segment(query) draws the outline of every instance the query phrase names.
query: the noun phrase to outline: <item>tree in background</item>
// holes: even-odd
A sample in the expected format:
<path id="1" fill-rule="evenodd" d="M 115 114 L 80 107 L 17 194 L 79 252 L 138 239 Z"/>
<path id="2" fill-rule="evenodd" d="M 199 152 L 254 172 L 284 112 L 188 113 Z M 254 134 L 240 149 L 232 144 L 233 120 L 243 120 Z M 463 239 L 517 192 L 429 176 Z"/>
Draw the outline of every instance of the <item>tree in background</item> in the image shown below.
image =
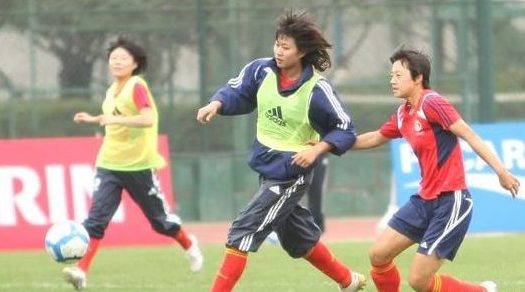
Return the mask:
<path id="1" fill-rule="evenodd" d="M 4 12 L 6 23 L 20 31 L 26 33 L 31 31 L 34 35 L 33 42 L 39 48 L 54 55 L 59 61 L 61 66 L 58 77 L 60 88 L 59 96 L 66 98 L 77 97 L 90 98 L 91 94 L 88 90 L 94 84 L 106 82 L 104 77 L 100 80 L 93 80 L 93 72 L 96 62 L 106 57 L 105 49 L 108 39 L 119 33 L 131 33 L 141 36 L 151 56 L 151 62 L 148 74 L 155 78 L 163 75 L 162 81 L 170 77 L 162 72 L 163 57 L 169 54 L 177 54 L 178 50 L 174 49 L 173 42 L 176 42 L 178 46 L 194 42 L 194 36 L 188 25 L 194 25 L 194 10 L 195 4 L 191 1 L 150 0 L 146 6 L 143 1 L 133 0 L 88 0 L 84 1 L 50 0 L 40 1 L 29 0 L 25 1 L 13 1 L 6 10 L 6 1 L 2 1 L 0 11 Z"/>
<path id="2" fill-rule="evenodd" d="M 13 6 L 17 3 L 16 0 L 3 0 L 1 4 L 0 11 L 0 27 L 1 27 L 7 22 L 8 18 L 8 14 L 12 9 Z M 1 70 L 0 71 L 0 87 L 6 89 L 11 92 L 15 91 L 14 90 L 14 86 L 9 77 Z"/>

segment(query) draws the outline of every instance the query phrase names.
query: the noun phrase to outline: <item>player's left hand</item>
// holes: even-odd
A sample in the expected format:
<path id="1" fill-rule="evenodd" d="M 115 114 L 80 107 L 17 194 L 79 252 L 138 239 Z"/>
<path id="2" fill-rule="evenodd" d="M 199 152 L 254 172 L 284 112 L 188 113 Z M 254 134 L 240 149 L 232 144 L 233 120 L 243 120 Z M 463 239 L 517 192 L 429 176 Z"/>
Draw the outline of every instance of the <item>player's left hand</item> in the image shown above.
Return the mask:
<path id="1" fill-rule="evenodd" d="M 308 141 L 306 145 L 312 145 L 312 147 L 299 152 L 292 156 L 292 160 L 291 165 L 297 165 L 301 167 L 306 168 L 310 167 L 315 161 L 320 154 L 329 152 L 333 148 L 330 144 L 324 141 Z"/>
<path id="2" fill-rule="evenodd" d="M 512 197 L 516 197 L 518 194 L 520 186 L 520 183 L 518 179 L 512 175 L 509 171 L 505 170 L 502 174 L 498 174 L 499 181 L 502 187 L 511 192 L 512 196 Z"/>
<path id="3" fill-rule="evenodd" d="M 303 168 L 307 168 L 311 166 L 315 161 L 320 154 L 320 152 L 314 147 L 312 147 L 305 150 L 299 152 L 292 156 L 292 160 L 291 164 L 299 166 Z"/>

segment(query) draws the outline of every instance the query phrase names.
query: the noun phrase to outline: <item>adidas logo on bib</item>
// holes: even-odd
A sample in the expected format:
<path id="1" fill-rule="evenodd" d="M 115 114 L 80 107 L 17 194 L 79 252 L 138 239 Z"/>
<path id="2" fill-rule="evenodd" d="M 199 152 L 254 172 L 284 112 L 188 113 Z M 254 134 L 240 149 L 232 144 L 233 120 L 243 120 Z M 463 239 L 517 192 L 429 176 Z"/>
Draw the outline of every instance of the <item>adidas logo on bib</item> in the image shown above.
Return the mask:
<path id="1" fill-rule="evenodd" d="M 281 106 L 277 106 L 267 111 L 265 114 L 266 117 L 275 123 L 281 126 L 286 126 L 286 122 L 283 118 L 282 112 L 281 110 Z"/>

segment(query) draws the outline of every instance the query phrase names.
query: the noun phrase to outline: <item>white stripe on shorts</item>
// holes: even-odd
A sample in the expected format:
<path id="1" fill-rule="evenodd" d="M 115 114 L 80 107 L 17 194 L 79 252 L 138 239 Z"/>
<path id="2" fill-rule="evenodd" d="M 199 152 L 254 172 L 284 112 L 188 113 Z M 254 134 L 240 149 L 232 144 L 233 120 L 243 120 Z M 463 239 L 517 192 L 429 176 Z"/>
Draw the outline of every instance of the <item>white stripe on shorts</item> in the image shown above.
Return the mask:
<path id="1" fill-rule="evenodd" d="M 465 199 L 469 204 L 466 211 L 458 218 L 461 209 L 462 193 L 461 189 L 454 192 L 454 200 L 455 200 L 453 209 L 451 213 L 450 218 L 445 229 L 443 233 L 432 245 L 426 254 L 431 255 L 437 246 L 442 240 L 446 236 L 468 216 L 472 210 L 472 199 L 469 198 Z"/>
<path id="2" fill-rule="evenodd" d="M 256 232 L 262 231 L 265 227 L 273 221 L 277 215 L 279 210 L 281 209 L 287 199 L 290 198 L 291 194 L 296 191 L 298 185 L 304 184 L 304 176 L 300 176 L 293 185 L 286 189 L 283 196 L 282 195 L 279 199 L 269 210 L 260 226 L 256 230 Z M 249 251 L 252 243 L 254 234 L 253 233 L 243 237 L 240 244 L 239 249 L 241 251 Z"/>

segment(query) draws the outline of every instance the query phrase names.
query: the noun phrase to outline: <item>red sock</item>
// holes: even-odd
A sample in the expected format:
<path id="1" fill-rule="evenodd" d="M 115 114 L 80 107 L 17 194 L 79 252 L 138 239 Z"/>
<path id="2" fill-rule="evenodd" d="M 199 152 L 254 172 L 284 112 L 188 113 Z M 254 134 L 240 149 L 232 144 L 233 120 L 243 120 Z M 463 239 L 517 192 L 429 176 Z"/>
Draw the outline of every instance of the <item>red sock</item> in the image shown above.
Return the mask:
<path id="1" fill-rule="evenodd" d="M 400 292 L 400 283 L 401 281 L 399 271 L 397 267 L 393 261 L 392 262 L 379 266 L 373 266 L 370 273 L 378 292 Z"/>
<path id="2" fill-rule="evenodd" d="M 485 292 L 485 289 L 479 285 L 474 284 L 458 280 L 450 276 L 435 274 L 427 290 L 429 292 L 453 292 L 457 291 L 468 292 Z"/>
<path id="3" fill-rule="evenodd" d="M 189 249 L 192 245 L 192 242 L 185 230 L 181 227 L 179 230 L 173 237 L 182 247 L 185 250 Z"/>
<path id="4" fill-rule="evenodd" d="M 310 251 L 304 258 L 308 261 L 314 266 L 336 282 L 342 287 L 347 287 L 351 282 L 351 273 L 350 269 L 334 257 L 330 251 L 323 243 L 319 241 Z"/>
<path id="5" fill-rule="evenodd" d="M 213 292 L 230 292 L 240 278 L 245 268 L 247 260 L 247 253 L 234 249 L 226 248 L 225 254 L 222 265 L 216 277 L 211 290 Z"/>
<path id="6" fill-rule="evenodd" d="M 89 268 L 94 257 L 98 249 L 101 239 L 98 239 L 90 237 L 90 240 L 86 254 L 77 263 L 77 267 L 79 268 L 86 273 L 88 272 Z"/>

